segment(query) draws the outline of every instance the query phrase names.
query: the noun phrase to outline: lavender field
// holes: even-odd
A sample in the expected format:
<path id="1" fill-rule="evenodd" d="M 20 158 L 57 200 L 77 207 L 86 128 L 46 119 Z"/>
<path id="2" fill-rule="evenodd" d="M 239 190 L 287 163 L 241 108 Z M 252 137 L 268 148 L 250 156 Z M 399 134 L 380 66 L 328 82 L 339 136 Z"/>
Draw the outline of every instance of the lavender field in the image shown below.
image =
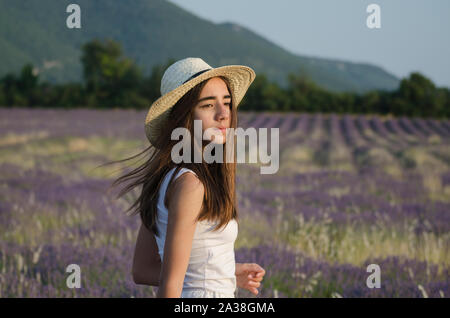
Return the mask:
<path id="1" fill-rule="evenodd" d="M 247 113 L 241 112 L 239 122 L 240 127 L 280 127 L 280 169 L 276 175 L 261 175 L 258 163 L 237 165 L 237 190 L 240 216 L 238 237 L 235 246 L 237 262 L 255 262 L 266 268 L 266 275 L 258 297 L 450 297 L 450 120 L 323 114 L 289 114 Z M 134 284 L 130 274 L 135 241 L 140 220 L 138 216 L 129 216 L 124 213 L 132 199 L 131 195 L 118 200 L 105 191 L 119 171 L 119 165 L 96 168 L 100 164 L 137 154 L 147 146 L 143 125 L 146 113 L 129 110 L 54 110 L 0 109 L 0 297 L 155 297 L 156 288 Z M 81 269 L 81 289 L 71 289 L 66 286 L 66 266 L 77 263 Z M 367 288 L 368 264 L 379 264 L 381 272 L 381 288 Z M 255 297 L 247 291 L 238 290 L 237 297 Z"/>

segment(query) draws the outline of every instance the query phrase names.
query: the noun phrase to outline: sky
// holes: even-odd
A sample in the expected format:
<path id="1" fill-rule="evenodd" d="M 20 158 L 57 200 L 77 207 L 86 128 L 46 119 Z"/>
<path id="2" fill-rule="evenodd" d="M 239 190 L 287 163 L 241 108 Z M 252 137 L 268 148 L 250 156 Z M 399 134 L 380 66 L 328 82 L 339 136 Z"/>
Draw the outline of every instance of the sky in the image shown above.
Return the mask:
<path id="1" fill-rule="evenodd" d="M 411 72 L 417 71 L 429 78 L 439 87 L 450 87 L 450 0 L 340 0 L 228 0 L 224 1 L 212 0 L 167 0 L 195 15 L 215 23 L 233 22 L 246 27 L 292 53 L 299 55 L 320 57 L 359 63 L 371 63 L 400 78 L 408 77 Z M 369 29 L 366 24 L 367 17 L 372 13 L 366 12 L 368 4 L 379 4 L 381 28 Z"/>

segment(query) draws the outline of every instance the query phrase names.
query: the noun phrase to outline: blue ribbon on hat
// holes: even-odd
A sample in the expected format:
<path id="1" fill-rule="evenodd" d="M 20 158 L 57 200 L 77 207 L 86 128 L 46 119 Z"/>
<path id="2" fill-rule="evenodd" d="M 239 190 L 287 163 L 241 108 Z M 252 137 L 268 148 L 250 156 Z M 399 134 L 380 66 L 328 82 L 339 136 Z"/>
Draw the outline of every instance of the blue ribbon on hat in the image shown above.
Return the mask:
<path id="1" fill-rule="evenodd" d="M 213 68 L 210 68 L 203 70 L 196 73 L 183 82 L 183 84 L 189 81 L 203 73 L 207 71 L 212 69 Z"/>

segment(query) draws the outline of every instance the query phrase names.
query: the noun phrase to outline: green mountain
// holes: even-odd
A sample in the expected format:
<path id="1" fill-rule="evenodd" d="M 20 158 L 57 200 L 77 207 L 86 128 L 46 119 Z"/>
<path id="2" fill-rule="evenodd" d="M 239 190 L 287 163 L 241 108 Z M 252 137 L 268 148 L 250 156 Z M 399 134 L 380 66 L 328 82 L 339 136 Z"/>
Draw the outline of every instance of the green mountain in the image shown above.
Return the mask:
<path id="1" fill-rule="evenodd" d="M 272 43 L 263 37 L 243 27 L 233 23 L 216 24 L 196 16 L 172 3 L 162 0 L 128 0 L 124 1 L 98 0 L 76 0 L 81 9 L 81 29 L 69 29 L 66 25 L 66 19 L 71 14 L 66 12 L 67 6 L 75 1 L 69 0 L 0 0 L 0 56 L 3 63 L 0 63 L 0 77 L 9 72 L 18 73 L 24 64 L 30 62 L 39 70 L 41 79 L 56 83 L 81 80 L 82 74 L 80 59 L 82 45 L 95 38 L 100 39 L 111 38 L 121 43 L 125 55 L 135 60 L 145 74 L 149 74 L 153 65 L 165 63 L 170 57 L 178 59 L 190 56 L 202 57 L 206 62 L 215 67 L 227 64 L 242 64 L 250 66 L 258 73 L 265 73 L 269 79 L 285 87 L 287 74 L 291 72 L 306 74 L 319 85 L 331 90 L 363 92 L 373 89 L 393 90 L 398 87 L 399 79 L 379 67 L 373 65 L 295 55 Z"/>

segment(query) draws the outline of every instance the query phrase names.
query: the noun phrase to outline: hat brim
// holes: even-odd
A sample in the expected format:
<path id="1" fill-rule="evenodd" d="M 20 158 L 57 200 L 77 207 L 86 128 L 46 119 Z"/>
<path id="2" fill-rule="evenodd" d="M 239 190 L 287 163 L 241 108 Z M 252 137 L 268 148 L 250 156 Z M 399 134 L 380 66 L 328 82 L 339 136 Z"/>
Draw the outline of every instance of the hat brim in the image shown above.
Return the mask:
<path id="1" fill-rule="evenodd" d="M 169 111 L 177 102 L 181 97 L 185 95 L 188 91 L 201 82 L 207 79 L 218 76 L 224 76 L 229 80 L 233 103 L 236 108 L 238 107 L 246 92 L 256 76 L 254 70 L 249 67 L 241 65 L 227 65 L 209 70 L 192 79 L 160 97 L 152 103 L 145 119 L 145 131 L 148 139 L 152 145 L 157 146 L 157 139 L 164 128 L 168 117 Z"/>

